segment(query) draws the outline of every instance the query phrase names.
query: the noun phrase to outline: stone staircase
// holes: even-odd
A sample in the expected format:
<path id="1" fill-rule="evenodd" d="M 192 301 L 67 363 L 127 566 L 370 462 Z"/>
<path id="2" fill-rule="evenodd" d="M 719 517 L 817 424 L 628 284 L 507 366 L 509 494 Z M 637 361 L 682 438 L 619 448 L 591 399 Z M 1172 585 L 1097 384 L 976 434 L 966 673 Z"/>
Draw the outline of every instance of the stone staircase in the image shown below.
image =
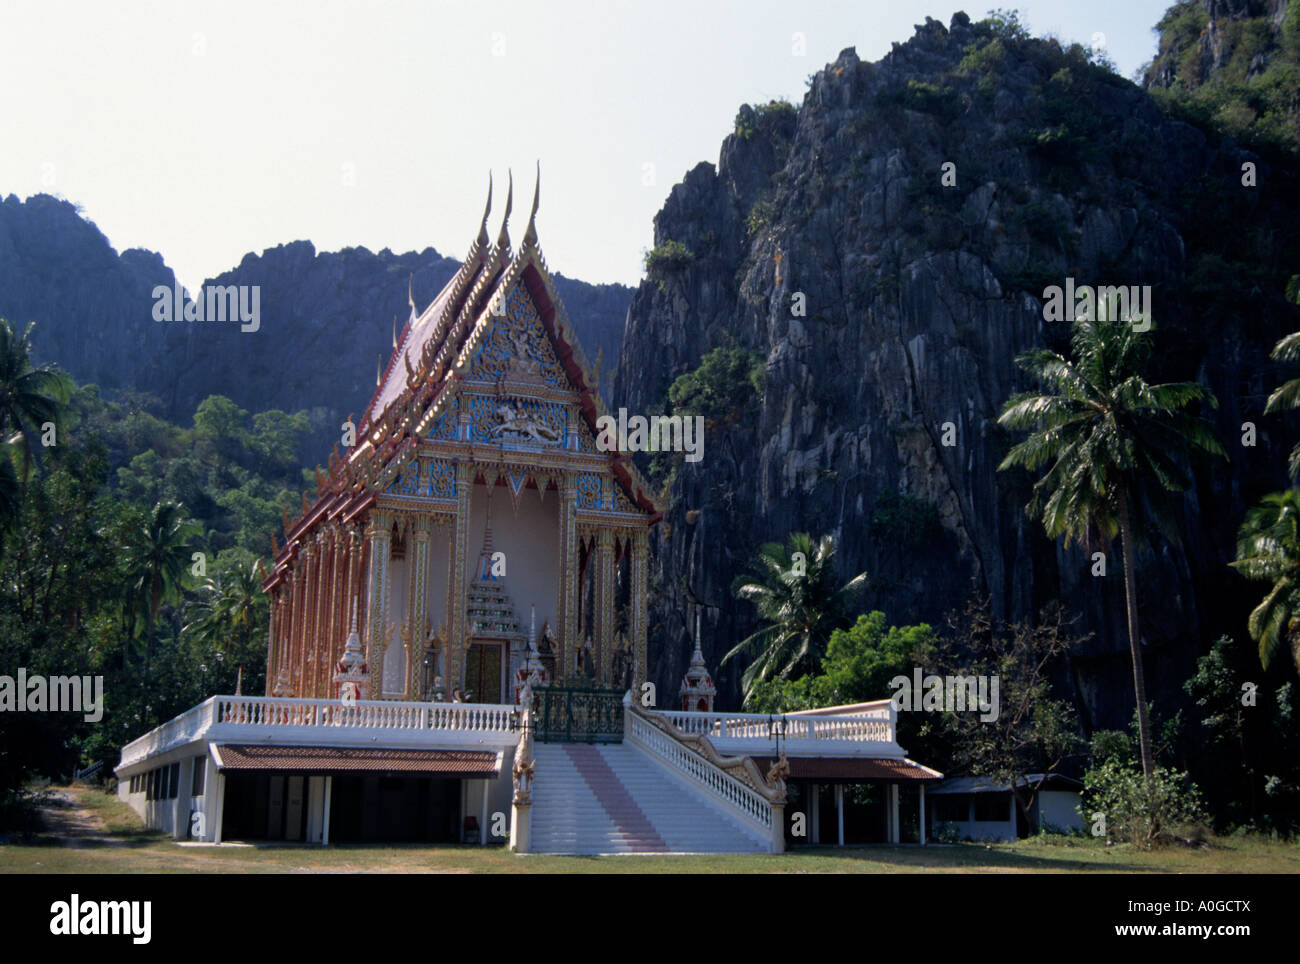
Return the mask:
<path id="1" fill-rule="evenodd" d="M 632 745 L 534 744 L 535 767 L 532 798 L 531 832 L 533 852 L 561 854 L 592 854 L 678 852 L 713 853 L 766 853 L 767 845 L 757 832 L 744 827 L 709 797 Z"/>

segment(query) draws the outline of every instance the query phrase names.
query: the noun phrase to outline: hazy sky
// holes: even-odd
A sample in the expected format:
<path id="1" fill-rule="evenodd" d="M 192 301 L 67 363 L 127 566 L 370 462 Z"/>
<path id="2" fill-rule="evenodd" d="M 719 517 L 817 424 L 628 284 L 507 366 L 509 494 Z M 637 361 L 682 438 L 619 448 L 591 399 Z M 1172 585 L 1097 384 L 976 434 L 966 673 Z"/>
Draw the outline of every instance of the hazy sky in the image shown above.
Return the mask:
<path id="1" fill-rule="evenodd" d="M 521 237 L 538 159 L 543 167 L 539 235 L 552 269 L 583 280 L 637 282 L 643 251 L 652 244 L 652 220 L 673 184 L 700 160 L 714 161 L 740 104 L 784 97 L 800 103 L 808 77 L 851 45 L 862 59 L 877 60 L 929 15 L 947 24 L 957 8 L 981 18 L 989 7 L 936 2 L 710 2 L 417 2 L 25 3 L 4 0 L 0 10 L 0 195 L 52 193 L 79 204 L 118 250 L 140 246 L 159 251 L 189 287 L 235 265 L 245 253 L 304 238 L 326 251 L 354 245 L 401 251 L 429 246 L 459 259 L 476 233 L 490 169 L 503 190 L 507 168 L 514 168 L 517 189 L 513 237 Z M 1172 0 L 1011 0 L 1033 32 L 1087 44 L 1100 32 L 1121 73 L 1128 77 L 1155 53 L 1153 26 Z M 794 55 L 795 34 L 803 35 L 807 53 Z M 505 198 L 497 195 L 492 231 Z"/>

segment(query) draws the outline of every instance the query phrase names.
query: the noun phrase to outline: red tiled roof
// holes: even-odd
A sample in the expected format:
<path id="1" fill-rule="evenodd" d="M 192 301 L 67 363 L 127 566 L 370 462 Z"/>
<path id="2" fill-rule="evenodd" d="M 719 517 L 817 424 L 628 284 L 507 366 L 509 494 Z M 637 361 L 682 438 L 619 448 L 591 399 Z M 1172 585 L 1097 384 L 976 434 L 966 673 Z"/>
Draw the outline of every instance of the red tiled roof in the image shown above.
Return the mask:
<path id="1" fill-rule="evenodd" d="M 789 779 L 811 779 L 829 781 L 863 782 L 869 781 L 902 782 L 936 782 L 942 780 L 942 775 L 909 759 L 842 757 L 787 757 L 790 768 Z M 761 772 L 766 773 L 775 761 L 772 757 L 754 757 Z"/>
<path id="2" fill-rule="evenodd" d="M 382 772 L 479 777 L 495 776 L 499 772 L 498 753 L 484 751 L 372 748 L 368 747 L 319 747 L 271 745 L 225 745 L 216 748 L 220 767 L 225 770 L 242 771 L 282 771 L 299 773 L 356 772 Z"/>

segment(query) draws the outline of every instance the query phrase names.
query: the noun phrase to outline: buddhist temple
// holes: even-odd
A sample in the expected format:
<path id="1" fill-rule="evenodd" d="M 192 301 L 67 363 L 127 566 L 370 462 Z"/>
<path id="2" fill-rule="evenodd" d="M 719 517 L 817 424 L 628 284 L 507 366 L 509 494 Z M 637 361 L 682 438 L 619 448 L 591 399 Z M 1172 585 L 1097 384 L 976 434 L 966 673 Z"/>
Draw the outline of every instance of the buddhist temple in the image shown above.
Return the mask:
<path id="1" fill-rule="evenodd" d="M 941 775 L 908 759 L 896 739 L 896 711 L 889 700 L 782 715 L 716 712 L 716 689 L 702 653 L 697 613 L 693 656 L 672 710 L 659 708 L 650 678 L 647 565 L 650 532 L 661 518 L 627 452 L 598 443 L 597 420 L 607 413 L 537 242 L 540 176 L 519 247 L 511 243 L 512 178 L 495 240 L 490 236 L 491 187 L 475 239 L 454 278 L 421 310 L 408 284 L 410 312 L 359 420 L 340 425 L 340 439 L 296 518 L 286 518 L 263 587 L 270 600 L 266 694 L 213 697 L 122 748 L 118 793 L 153 827 L 193 840 L 498 842 L 521 852 L 779 852 L 792 842 L 836 842 L 819 828 L 838 820 L 838 843 L 845 843 L 844 786 L 878 785 L 871 839 L 902 840 L 901 800 L 919 804 L 919 842 L 925 842 L 925 785 Z M 804 809 L 787 820 L 792 799 Z"/>
<path id="2" fill-rule="evenodd" d="M 542 626 L 540 644 L 558 676 L 586 674 L 602 685 L 611 685 L 617 669 L 643 680 L 646 666 L 646 553 L 649 528 L 660 519 L 627 455 L 596 450 L 595 420 L 605 411 L 542 256 L 535 226 L 537 190 L 520 247 L 514 252 L 507 231 L 513 189 L 495 244 L 489 241 L 490 194 L 479 232 L 459 271 L 423 311 L 411 299 L 411 313 L 353 436 L 356 444 L 331 458 L 315 500 L 290 522 L 265 585 L 273 606 L 267 695 L 325 698 L 336 695 L 333 673 L 349 631 L 350 606 L 356 601 L 373 699 L 428 699 L 436 686 L 468 702 L 501 704 L 528 655 L 527 622 Z M 578 591 L 584 577 L 592 580 L 592 593 Z"/>

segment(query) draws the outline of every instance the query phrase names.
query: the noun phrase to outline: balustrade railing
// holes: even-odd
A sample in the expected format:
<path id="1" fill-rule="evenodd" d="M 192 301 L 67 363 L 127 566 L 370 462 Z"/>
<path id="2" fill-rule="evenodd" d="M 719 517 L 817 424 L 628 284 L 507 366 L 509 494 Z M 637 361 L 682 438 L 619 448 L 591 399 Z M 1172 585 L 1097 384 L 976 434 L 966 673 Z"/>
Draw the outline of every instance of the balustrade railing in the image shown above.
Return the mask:
<path id="1" fill-rule="evenodd" d="M 654 712 L 684 734 L 707 736 L 712 740 L 727 739 L 774 741 L 779 736 L 788 741 L 803 740 L 842 741 L 869 743 L 895 743 L 895 720 L 893 708 L 887 704 L 850 715 L 803 716 L 658 710 Z"/>
<path id="2" fill-rule="evenodd" d="M 123 747 L 120 766 L 128 765 L 155 752 L 196 739 L 216 727 L 276 728 L 280 727 L 313 728 L 325 733 L 325 728 L 369 729 L 405 731 L 432 730 L 502 734 L 517 730 L 517 709 L 511 705 L 388 701 L 358 701 L 232 696 L 215 696 Z"/>
<path id="3" fill-rule="evenodd" d="M 740 818 L 766 837 L 770 837 L 773 819 L 773 804 L 753 788 L 732 776 L 660 728 L 652 721 L 635 709 L 626 713 L 626 741 L 635 744 L 673 769 L 729 808 Z"/>

